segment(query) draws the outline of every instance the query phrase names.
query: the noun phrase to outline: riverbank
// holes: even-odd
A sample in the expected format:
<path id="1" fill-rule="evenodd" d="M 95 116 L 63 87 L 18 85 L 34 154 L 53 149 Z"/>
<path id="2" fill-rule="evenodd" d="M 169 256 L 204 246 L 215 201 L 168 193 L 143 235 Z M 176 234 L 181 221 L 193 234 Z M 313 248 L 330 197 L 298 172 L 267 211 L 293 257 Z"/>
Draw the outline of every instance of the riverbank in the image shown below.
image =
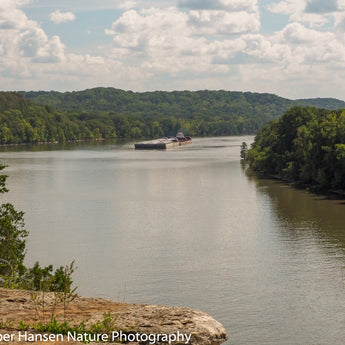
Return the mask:
<path id="1" fill-rule="evenodd" d="M 62 322 L 66 319 L 70 325 L 78 325 L 83 322 L 87 326 L 102 323 L 106 316 L 113 321 L 108 324 L 110 331 L 126 334 L 133 334 L 132 341 L 128 337 L 129 342 L 134 344 L 145 343 L 146 336 L 155 335 L 155 344 L 162 344 L 169 343 L 169 335 L 172 344 L 180 344 L 217 345 L 227 340 L 227 335 L 224 327 L 210 316 L 200 311 L 188 308 L 151 305 L 121 303 L 101 298 L 89 298 L 78 296 L 64 308 L 61 303 L 56 306 L 54 293 L 45 293 L 39 292 L 36 297 L 31 291 L 6 289 L 0 288 L 0 344 L 22 344 L 34 337 L 36 333 L 31 328 L 24 330 L 19 326 L 20 322 L 31 325 L 38 322 L 44 323 L 48 322 L 53 312 L 57 321 Z M 54 342 L 59 344 L 82 344 L 76 341 L 71 337 L 64 336 L 63 341 Z M 52 341 L 30 341 L 31 344 L 55 343 Z M 110 337 L 109 343 L 118 342 Z M 177 335 L 181 336 L 173 341 Z M 161 335 L 159 340 L 157 335 Z M 168 335 L 165 339 L 163 335 Z M 77 336 L 76 340 L 81 340 Z M 27 331 L 26 339 L 24 336 Z"/>
<path id="2" fill-rule="evenodd" d="M 303 183 L 302 181 L 294 180 L 284 177 L 278 174 L 270 174 L 263 171 L 256 171 L 247 164 L 247 162 L 243 162 L 244 164 L 244 168 L 246 171 L 246 175 L 249 176 L 253 175 L 260 179 L 274 180 L 279 182 L 283 184 L 299 190 L 304 190 L 311 193 L 315 195 L 322 196 L 328 199 L 338 199 L 342 200 L 345 199 L 345 189 L 320 188 L 320 187 L 316 185 Z"/>
<path id="3" fill-rule="evenodd" d="M 314 194 L 324 196 L 331 199 L 344 199 L 345 197 L 345 190 L 343 189 L 322 189 L 316 185 L 308 184 L 304 183 L 301 181 L 296 181 L 289 179 L 283 177 L 278 175 L 273 175 L 262 173 L 256 173 L 254 170 L 253 173 L 257 175 L 260 178 L 276 180 L 280 182 L 290 186 L 297 189 L 301 189 Z"/>
<path id="4" fill-rule="evenodd" d="M 46 141 L 32 142 L 30 143 L 26 142 L 14 143 L 10 143 L 0 144 L 0 147 L 10 147 L 23 146 L 42 145 L 46 145 L 65 144 L 77 143 L 86 142 L 93 142 L 104 141 L 107 139 L 103 138 L 91 138 L 89 139 L 79 139 L 75 140 L 55 141 Z M 111 138 L 113 139 L 108 139 L 110 140 L 117 139 L 115 138 Z"/>

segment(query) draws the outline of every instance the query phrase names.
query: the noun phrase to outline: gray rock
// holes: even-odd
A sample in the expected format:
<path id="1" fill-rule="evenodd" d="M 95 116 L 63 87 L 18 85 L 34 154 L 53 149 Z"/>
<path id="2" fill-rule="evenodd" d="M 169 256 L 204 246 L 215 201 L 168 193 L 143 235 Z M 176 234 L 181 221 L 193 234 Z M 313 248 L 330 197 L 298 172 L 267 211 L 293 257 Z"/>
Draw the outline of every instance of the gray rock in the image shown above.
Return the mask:
<path id="1" fill-rule="evenodd" d="M 126 340 L 125 334 L 138 334 L 139 343 L 149 343 L 149 341 L 145 341 L 146 336 L 141 336 L 142 334 L 147 335 L 151 334 L 155 335 L 159 334 L 162 339 L 163 334 L 172 335 L 170 340 L 175 340 L 170 343 L 176 345 L 182 344 L 217 345 L 222 343 L 229 339 L 223 325 L 207 314 L 201 311 L 188 308 L 151 305 L 133 305 L 112 314 L 118 331 L 122 331 L 122 340 Z M 99 313 L 92 318 L 89 322 L 93 323 L 104 318 L 104 314 Z M 168 342 L 161 339 L 156 339 L 154 344 L 165 344 Z M 173 339 L 176 334 L 180 334 L 179 339 Z M 190 339 L 187 343 L 187 336 Z M 182 340 L 182 335 L 186 335 Z"/>

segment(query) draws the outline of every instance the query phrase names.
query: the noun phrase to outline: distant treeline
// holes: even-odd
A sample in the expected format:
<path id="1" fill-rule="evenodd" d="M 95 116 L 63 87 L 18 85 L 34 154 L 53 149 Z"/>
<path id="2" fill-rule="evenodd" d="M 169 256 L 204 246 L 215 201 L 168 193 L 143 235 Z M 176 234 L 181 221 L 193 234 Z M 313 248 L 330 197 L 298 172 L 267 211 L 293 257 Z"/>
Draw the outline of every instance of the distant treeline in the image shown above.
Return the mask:
<path id="1" fill-rule="evenodd" d="M 278 120 L 271 122 L 259 131 L 251 148 L 248 153 L 248 160 L 252 168 L 258 171 L 315 186 L 321 189 L 345 189 L 345 111 L 330 111 L 308 107 L 294 107 L 288 111 Z"/>
<path id="2" fill-rule="evenodd" d="M 57 142 L 103 138 L 152 138 L 173 135 L 180 130 L 191 136 L 213 136 L 251 134 L 256 133 L 260 128 L 271 120 L 278 117 L 296 104 L 304 104 L 315 103 L 319 106 L 336 109 L 341 107 L 345 108 L 345 102 L 333 99 L 317 99 L 293 101 L 270 94 L 264 94 L 245 92 L 215 91 L 196 91 L 152 92 L 138 93 L 110 88 L 96 88 L 83 91 L 59 93 L 54 91 L 48 92 L 0 92 L 0 144 L 22 143 Z"/>
<path id="3" fill-rule="evenodd" d="M 40 105 L 34 103 L 15 93 L 6 93 L 2 92 L 0 95 L 0 144 L 7 144 L 29 143 L 50 142 L 62 142 L 72 140 L 99 138 L 103 135 L 110 138 L 114 129 L 113 124 L 99 123 L 93 124 L 92 121 L 82 121 L 66 113 L 55 110 L 48 106 Z"/>

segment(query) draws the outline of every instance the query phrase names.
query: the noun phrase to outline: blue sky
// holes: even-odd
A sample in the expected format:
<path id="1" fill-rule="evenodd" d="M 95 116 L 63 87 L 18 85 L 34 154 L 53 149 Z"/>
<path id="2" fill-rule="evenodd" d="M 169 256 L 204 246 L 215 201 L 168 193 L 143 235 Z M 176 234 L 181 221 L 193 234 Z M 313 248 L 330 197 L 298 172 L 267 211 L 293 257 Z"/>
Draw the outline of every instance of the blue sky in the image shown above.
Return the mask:
<path id="1" fill-rule="evenodd" d="M 345 0 L 140 0 L 0 0 L 0 90 L 53 90 L 64 91 L 79 90 L 100 86 L 110 86 L 132 91 L 217 89 L 274 93 L 287 98 L 330 97 L 345 99 Z"/>

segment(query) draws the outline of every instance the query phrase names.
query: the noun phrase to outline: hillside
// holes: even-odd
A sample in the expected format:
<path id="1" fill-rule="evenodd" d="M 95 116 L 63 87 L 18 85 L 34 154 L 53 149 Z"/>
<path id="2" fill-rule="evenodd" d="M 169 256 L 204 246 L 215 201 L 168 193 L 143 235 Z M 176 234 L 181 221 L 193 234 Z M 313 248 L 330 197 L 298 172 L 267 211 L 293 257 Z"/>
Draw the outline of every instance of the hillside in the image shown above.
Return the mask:
<path id="1" fill-rule="evenodd" d="M 294 101 L 271 94 L 263 93 L 220 91 L 181 91 L 165 92 L 161 91 L 140 93 L 110 88 L 96 88 L 87 90 L 61 93 L 56 91 L 18 92 L 0 92 L 0 144 L 47 142 L 101 138 L 150 138 L 174 135 L 180 130 L 191 136 L 210 136 L 254 134 L 271 120 L 277 118 L 293 106 L 298 105 L 313 105 L 329 109 L 345 108 L 345 102 L 334 99 L 308 99 Z"/>
<path id="2" fill-rule="evenodd" d="M 345 108 L 345 102 L 337 99 L 331 98 L 299 99 L 294 101 L 271 94 L 263 93 L 240 92 L 232 91 L 210 91 L 206 90 L 200 91 L 178 91 L 168 92 L 160 91 L 139 93 L 112 88 L 95 88 L 86 90 L 62 93 L 54 91 L 47 92 L 43 91 L 20 92 L 23 96 L 38 103 L 52 106 L 57 109 L 64 111 L 69 110 L 74 110 L 100 112 L 107 112 L 111 111 L 128 113 L 133 114 L 143 114 L 159 112 L 167 116 L 172 115 L 184 117 L 192 117 L 198 115 L 205 115 L 205 112 L 212 110 L 216 111 L 217 115 L 225 116 L 227 111 L 249 115 L 255 110 L 265 110 L 268 112 L 267 116 L 275 117 L 293 106 L 299 105 L 304 106 L 312 106 L 332 110 Z M 208 112 L 209 116 L 215 115 Z"/>
<path id="3" fill-rule="evenodd" d="M 113 130 L 114 132 L 113 123 L 110 127 L 105 120 L 103 123 L 92 123 L 92 121 L 84 121 L 69 116 L 65 113 L 56 110 L 49 106 L 37 104 L 14 92 L 0 92 L 0 144 L 36 143 L 43 142 L 59 142 L 79 140 L 99 138 L 103 135 L 111 137 Z"/>
<path id="4" fill-rule="evenodd" d="M 264 94 L 245 92 L 223 91 L 180 91 L 166 92 L 162 91 L 148 92 L 141 93 L 110 88 L 95 88 L 82 91 L 60 93 L 55 91 L 47 92 L 42 91 L 36 92 L 20 92 L 27 98 L 39 103 L 50 105 L 60 110 L 70 110 L 93 111 L 99 112 L 104 111 L 129 112 L 132 114 L 140 114 L 160 111 L 159 112 L 164 115 L 177 115 L 183 117 L 190 117 L 198 115 L 218 115 L 225 116 L 227 112 L 232 111 L 235 113 L 249 114 L 254 109 L 267 107 L 268 112 L 276 115 L 284 108 L 293 106 L 294 102 L 290 100 L 282 98 L 272 94 Z M 216 114 L 208 112 L 214 110 Z"/>
<path id="5" fill-rule="evenodd" d="M 302 106 L 309 106 L 330 110 L 345 109 L 345 102 L 337 99 L 331 98 L 317 98 L 313 99 L 299 99 L 295 102 Z"/>
<path id="6" fill-rule="evenodd" d="M 82 91 L 59 93 L 54 91 L 50 92 L 33 92 L 21 93 L 27 98 L 39 103 L 49 105 L 62 111 L 68 111 L 85 112 L 95 114 L 105 113 L 111 116 L 115 114 L 121 114 L 135 121 L 139 121 L 137 128 L 131 133 L 127 131 L 116 131 L 120 137 L 148 137 L 158 135 L 174 135 L 177 129 L 181 129 L 191 135 L 197 136 L 220 135 L 228 135 L 254 133 L 271 119 L 280 115 L 285 111 L 293 106 L 295 102 L 270 94 L 265 94 L 222 91 L 185 91 L 163 92 L 162 91 L 138 93 L 111 88 L 96 88 Z M 144 127 L 147 121 L 158 121 L 161 129 L 153 132 Z"/>

